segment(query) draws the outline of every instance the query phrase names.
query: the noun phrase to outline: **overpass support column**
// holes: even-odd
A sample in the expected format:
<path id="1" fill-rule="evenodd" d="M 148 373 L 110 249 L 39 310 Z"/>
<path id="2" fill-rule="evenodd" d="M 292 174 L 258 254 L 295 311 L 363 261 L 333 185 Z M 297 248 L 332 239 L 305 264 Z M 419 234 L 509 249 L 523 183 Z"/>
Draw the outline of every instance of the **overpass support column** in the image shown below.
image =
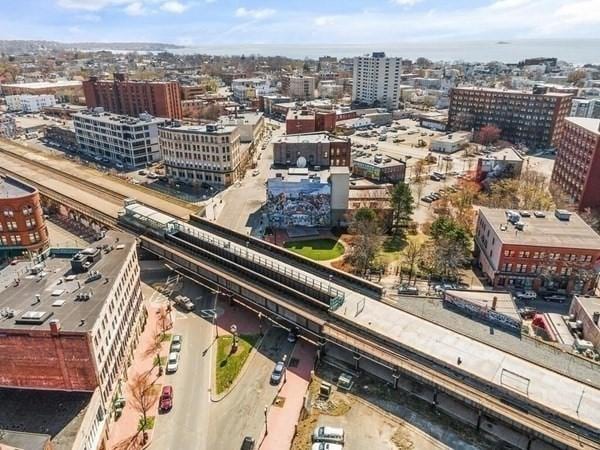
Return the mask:
<path id="1" fill-rule="evenodd" d="M 433 404 L 434 408 L 437 407 L 438 403 L 438 393 L 439 393 L 437 388 L 434 388 L 433 399 Z"/>
<path id="2" fill-rule="evenodd" d="M 356 371 L 360 370 L 360 364 L 359 364 L 361 357 L 357 352 L 354 352 L 353 356 L 354 362 L 354 368 Z"/>
<path id="3" fill-rule="evenodd" d="M 400 372 L 398 368 L 396 368 L 392 374 L 393 382 L 393 387 L 396 391 L 398 388 L 399 380 L 400 376 Z"/>
<path id="4" fill-rule="evenodd" d="M 532 444 L 534 440 L 534 438 L 528 438 L 528 442 L 526 448 L 526 450 L 531 450 Z"/>
<path id="5" fill-rule="evenodd" d="M 478 414 L 476 428 L 477 431 L 481 430 L 480 429 L 483 416 L 483 415 L 482 411 L 479 411 Z M 528 443 L 528 447 L 529 449 L 529 445 Z"/>
<path id="6" fill-rule="evenodd" d="M 322 337 L 320 339 L 319 337 L 318 347 L 316 353 L 315 362 L 316 366 L 325 355 L 325 349 L 326 339 Z"/>

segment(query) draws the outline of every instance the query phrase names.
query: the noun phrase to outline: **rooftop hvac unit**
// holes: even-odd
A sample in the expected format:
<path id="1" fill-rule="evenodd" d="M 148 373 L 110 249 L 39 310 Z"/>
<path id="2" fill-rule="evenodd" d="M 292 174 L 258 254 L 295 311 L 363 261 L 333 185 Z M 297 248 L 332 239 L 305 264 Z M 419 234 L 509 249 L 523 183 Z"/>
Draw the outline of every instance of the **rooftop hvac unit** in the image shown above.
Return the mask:
<path id="1" fill-rule="evenodd" d="M 545 218 L 546 216 L 544 212 L 540 211 L 536 211 L 533 213 L 536 218 Z"/>

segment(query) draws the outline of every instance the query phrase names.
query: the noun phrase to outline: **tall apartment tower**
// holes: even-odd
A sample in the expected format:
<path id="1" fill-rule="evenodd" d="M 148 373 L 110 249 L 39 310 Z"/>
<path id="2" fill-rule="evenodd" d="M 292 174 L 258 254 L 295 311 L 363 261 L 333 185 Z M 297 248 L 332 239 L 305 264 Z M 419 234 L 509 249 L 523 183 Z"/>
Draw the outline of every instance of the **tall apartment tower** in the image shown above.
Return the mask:
<path id="1" fill-rule="evenodd" d="M 142 113 L 147 113 L 156 117 L 179 119 L 183 117 L 181 102 L 181 91 L 179 83 L 174 81 L 164 82 L 142 81 L 129 80 L 126 73 L 115 73 L 112 81 L 108 80 L 98 80 L 95 76 L 83 82 L 83 88 L 86 104 L 89 108 L 102 107 L 109 112 L 137 117 Z"/>
<path id="2" fill-rule="evenodd" d="M 565 117 L 569 114 L 571 108 L 572 94 L 549 92 L 544 88 L 537 87 L 530 92 L 502 89 L 471 87 L 456 87 L 451 90 L 448 121 L 449 130 L 477 130 L 486 125 L 491 124 L 500 128 L 503 138 L 515 144 L 524 144 L 533 149 L 556 147 L 561 136 Z"/>
<path id="3" fill-rule="evenodd" d="M 375 52 L 370 56 L 355 57 L 353 65 L 353 76 L 352 101 L 370 105 L 385 107 L 389 109 L 397 109 L 399 105 L 400 91 L 400 79 L 402 64 L 402 58 L 392 58 L 386 57 L 384 52 Z"/>
<path id="4" fill-rule="evenodd" d="M 551 181 L 554 186 L 559 188 L 581 210 L 588 208 L 596 209 L 600 207 L 600 119 L 576 117 L 570 117 L 565 120 L 563 133 L 558 145 L 556 161 L 553 170 Z"/>

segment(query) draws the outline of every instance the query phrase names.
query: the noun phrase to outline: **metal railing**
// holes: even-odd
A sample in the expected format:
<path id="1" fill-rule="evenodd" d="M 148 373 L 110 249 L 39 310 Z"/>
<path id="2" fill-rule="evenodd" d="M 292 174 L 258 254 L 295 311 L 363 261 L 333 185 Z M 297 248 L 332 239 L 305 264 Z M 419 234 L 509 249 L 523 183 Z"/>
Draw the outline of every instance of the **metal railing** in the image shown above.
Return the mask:
<path id="1" fill-rule="evenodd" d="M 310 276 L 305 273 L 296 270 L 285 264 L 279 264 L 272 258 L 263 257 L 252 250 L 244 248 L 225 239 L 217 238 L 210 234 L 202 231 L 197 228 L 187 226 L 177 221 L 174 225 L 174 231 L 190 235 L 206 243 L 219 248 L 223 251 L 269 270 L 290 279 L 301 283 L 308 287 L 327 294 L 330 298 L 338 298 L 345 299 L 345 292 L 341 291 L 333 286 L 330 282 Z"/>

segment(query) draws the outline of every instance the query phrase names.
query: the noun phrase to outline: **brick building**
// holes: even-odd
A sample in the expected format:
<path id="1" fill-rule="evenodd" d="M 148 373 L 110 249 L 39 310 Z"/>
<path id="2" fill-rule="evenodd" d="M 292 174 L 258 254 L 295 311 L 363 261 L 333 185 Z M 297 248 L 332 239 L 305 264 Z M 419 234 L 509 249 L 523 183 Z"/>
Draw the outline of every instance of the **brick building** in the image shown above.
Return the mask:
<path id="1" fill-rule="evenodd" d="M 113 411 L 113 402 L 133 348 L 142 329 L 145 311 L 143 307 L 135 238 L 128 234 L 111 232 L 96 246 L 81 251 L 70 259 L 51 248 L 33 260 L 7 266 L 0 273 L 3 279 L 12 281 L 0 284 L 0 308 L 2 315 L 0 326 L 0 388 L 14 390 L 14 396 L 21 397 L 23 401 L 34 396 L 42 404 L 51 393 L 81 392 L 90 394 L 89 401 L 80 415 L 85 415 L 74 432 L 78 437 L 69 436 L 64 439 L 80 441 L 74 448 L 99 449 L 107 421 Z"/>
<path id="2" fill-rule="evenodd" d="M 179 119 L 183 117 L 181 102 L 181 91 L 179 83 L 174 81 L 166 82 L 137 81 L 129 80 L 126 74 L 115 72 L 113 80 L 99 80 L 95 76 L 83 82 L 83 88 L 86 104 L 89 108 L 102 107 L 106 110 L 114 113 L 132 116 L 137 116 L 142 113 L 147 113 L 157 117 Z"/>
<path id="3" fill-rule="evenodd" d="M 299 109 L 289 109 L 286 118 L 286 134 L 301 134 L 319 132 L 334 132 L 336 125 L 336 111 L 323 111 L 313 110 L 306 107 Z"/>
<path id="4" fill-rule="evenodd" d="M 8 176 L 1 176 L 0 181 L 0 258 L 12 256 L 20 256 L 24 251 L 37 252 L 48 246 L 48 233 L 40 200 L 39 192 L 34 188 Z"/>
<path id="5" fill-rule="evenodd" d="M 570 117 L 565 120 L 563 135 L 559 142 L 556 160 L 554 166 L 551 181 L 553 185 L 561 190 L 581 210 L 600 207 L 600 119 L 596 119 L 577 117 Z"/>
<path id="6" fill-rule="evenodd" d="M 354 158 L 352 170 L 354 175 L 379 182 L 394 183 L 403 182 L 405 177 L 406 163 L 380 154 L 375 155 Z"/>
<path id="7" fill-rule="evenodd" d="M 562 132 L 564 120 L 571 108 L 572 95 L 563 93 L 555 93 L 537 88 L 531 93 L 522 91 L 486 88 L 464 87 L 458 87 L 451 90 L 448 121 L 448 125 L 451 130 L 477 130 L 486 125 L 491 124 L 497 126 L 502 132 L 501 137 L 515 144 L 524 144 L 531 148 L 545 148 L 556 147 Z"/>
<path id="8" fill-rule="evenodd" d="M 550 212 L 517 212 L 482 207 L 479 211 L 475 236 L 475 254 L 479 265 L 489 282 L 496 288 L 523 288 L 541 291 L 576 293 L 589 293 L 595 288 L 597 280 L 597 269 L 600 258 L 600 237 L 577 215 L 561 210 Z"/>
<path id="9" fill-rule="evenodd" d="M 328 133 L 322 132 L 310 133 L 288 135 L 283 135 L 273 139 L 273 146 L 274 164 L 280 166 L 295 166 L 299 158 L 303 157 L 306 161 L 309 167 L 313 167 L 318 166 L 324 168 L 335 166 L 351 167 L 351 143 L 349 139 L 337 137 Z"/>

